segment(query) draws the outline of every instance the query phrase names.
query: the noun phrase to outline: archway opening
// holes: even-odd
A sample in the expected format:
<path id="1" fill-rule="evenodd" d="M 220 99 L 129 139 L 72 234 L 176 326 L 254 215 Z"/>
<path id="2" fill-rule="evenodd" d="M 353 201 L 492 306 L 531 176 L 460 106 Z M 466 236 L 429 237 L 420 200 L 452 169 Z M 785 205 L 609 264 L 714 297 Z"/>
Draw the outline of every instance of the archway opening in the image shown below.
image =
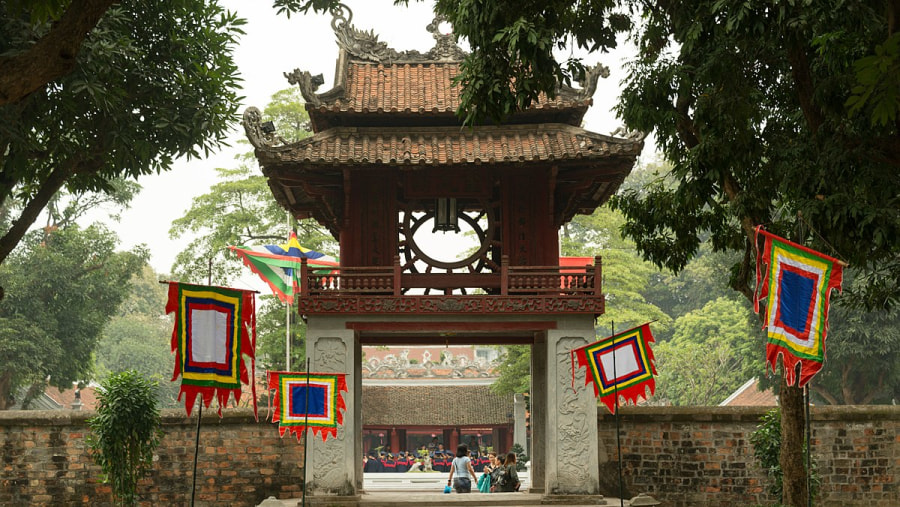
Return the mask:
<path id="1" fill-rule="evenodd" d="M 446 484 L 450 464 L 459 444 L 465 444 L 478 478 L 489 464 L 488 453 L 504 454 L 518 449 L 520 455 L 530 457 L 531 422 L 527 404 L 529 387 L 521 392 L 497 393 L 492 386 L 499 379 L 499 361 L 506 347 L 524 348 L 530 354 L 534 340 L 533 333 L 483 335 L 457 331 L 452 333 L 407 332 L 403 333 L 359 333 L 361 370 L 360 433 L 358 453 L 363 461 L 363 491 L 403 490 L 434 491 Z M 531 486 L 528 468 L 522 470 L 523 487 Z"/>

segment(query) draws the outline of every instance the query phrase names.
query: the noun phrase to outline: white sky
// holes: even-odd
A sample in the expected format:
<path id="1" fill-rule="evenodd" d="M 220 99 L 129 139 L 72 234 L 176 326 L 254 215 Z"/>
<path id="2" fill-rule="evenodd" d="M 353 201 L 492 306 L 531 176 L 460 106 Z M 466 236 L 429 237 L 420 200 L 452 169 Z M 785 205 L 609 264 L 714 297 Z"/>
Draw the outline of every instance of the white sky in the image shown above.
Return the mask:
<path id="1" fill-rule="evenodd" d="M 331 15 L 310 15 L 278 16 L 268 0 L 223 0 L 222 4 L 249 21 L 235 56 L 242 77 L 244 102 L 240 112 L 249 106 L 264 107 L 273 93 L 289 86 L 282 74 L 297 68 L 325 76 L 325 85 L 318 90 L 322 92 L 331 88 L 338 49 L 330 25 Z M 248 149 L 247 145 L 225 150 L 205 160 L 178 161 L 170 172 L 139 179 L 144 189 L 117 223 L 109 223 L 121 238 L 121 250 L 142 243 L 147 244 L 152 252 L 151 264 L 157 272 L 168 273 L 176 255 L 190 241 L 186 238 L 172 240 L 167 236 L 171 223 L 189 208 L 194 197 L 206 193 L 215 181 L 215 167 L 233 167 L 235 155 Z M 435 44 L 425 27 L 433 19 L 432 2 L 410 2 L 409 7 L 395 7 L 392 0 L 344 0 L 353 12 L 352 23 L 359 29 L 372 30 L 391 47 L 400 51 L 414 49 L 425 52 Z M 597 53 L 585 57 L 585 64 L 603 63 L 612 69 L 610 77 L 600 81 L 594 97 L 594 105 L 585 116 L 587 130 L 607 134 L 621 124 L 611 111 L 619 94 L 619 83 L 624 77 L 620 61 L 630 51 L 618 50 L 605 56 Z M 244 136 L 242 127 L 237 124 L 229 142 L 233 147 Z"/>

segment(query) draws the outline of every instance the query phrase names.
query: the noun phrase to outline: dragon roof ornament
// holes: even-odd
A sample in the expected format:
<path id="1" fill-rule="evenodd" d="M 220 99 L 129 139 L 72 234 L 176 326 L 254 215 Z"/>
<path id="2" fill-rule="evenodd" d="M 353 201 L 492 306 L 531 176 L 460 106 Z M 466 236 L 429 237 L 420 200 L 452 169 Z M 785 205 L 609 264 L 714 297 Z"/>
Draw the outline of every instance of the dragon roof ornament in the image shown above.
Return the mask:
<path id="1" fill-rule="evenodd" d="M 456 45 L 456 37 L 452 34 L 442 34 L 439 30 L 439 25 L 447 20 L 438 14 L 425 29 L 432 34 L 436 42 L 435 46 L 429 51 L 424 53 L 414 50 L 399 52 L 389 47 L 386 42 L 378 41 L 378 35 L 372 30 L 367 31 L 356 29 L 352 24 L 352 11 L 346 6 L 342 4 L 331 10 L 333 17 L 331 25 L 336 35 L 338 45 L 353 57 L 378 63 L 405 63 L 439 61 L 461 61 L 467 54 Z"/>
<path id="2" fill-rule="evenodd" d="M 252 106 L 247 108 L 243 114 L 242 123 L 247 137 L 251 144 L 255 148 L 268 148 L 288 144 L 285 140 L 275 132 L 274 126 L 269 122 L 262 122 L 262 112 L 257 108 Z"/>

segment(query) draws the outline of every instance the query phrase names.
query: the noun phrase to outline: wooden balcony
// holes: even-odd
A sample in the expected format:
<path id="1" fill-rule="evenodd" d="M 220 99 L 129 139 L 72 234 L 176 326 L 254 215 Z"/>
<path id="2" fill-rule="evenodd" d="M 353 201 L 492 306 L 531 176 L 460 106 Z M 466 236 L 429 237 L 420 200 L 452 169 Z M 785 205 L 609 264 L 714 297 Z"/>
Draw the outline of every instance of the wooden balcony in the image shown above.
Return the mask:
<path id="1" fill-rule="evenodd" d="M 310 268 L 304 259 L 300 272 L 301 292 L 299 299 L 299 312 L 304 315 L 342 313 L 361 314 L 410 313 L 514 313 L 529 314 L 560 313 L 603 314 L 604 300 L 601 290 L 601 258 L 595 257 L 594 263 L 581 266 L 509 266 L 508 258 L 503 256 L 499 273 L 412 273 L 403 271 L 399 257 L 395 257 L 393 267 L 342 267 L 337 270 L 327 271 Z"/>

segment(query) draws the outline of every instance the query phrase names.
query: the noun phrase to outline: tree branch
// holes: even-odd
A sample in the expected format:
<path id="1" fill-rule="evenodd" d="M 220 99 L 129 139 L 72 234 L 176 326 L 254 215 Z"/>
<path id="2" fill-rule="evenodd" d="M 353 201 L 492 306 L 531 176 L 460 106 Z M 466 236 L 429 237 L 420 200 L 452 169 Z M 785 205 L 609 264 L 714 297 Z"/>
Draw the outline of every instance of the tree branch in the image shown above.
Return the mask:
<path id="1" fill-rule="evenodd" d="M 20 215 L 0 240 L 0 264 L 4 261 L 16 246 L 50 200 L 62 187 L 74 171 L 77 165 L 76 161 L 71 161 L 65 166 L 54 169 L 31 200 L 25 206 Z"/>
<path id="2" fill-rule="evenodd" d="M 77 54 L 86 36 L 97 24 L 103 15 L 116 0 L 72 0 L 65 13 L 51 28 L 49 32 L 28 49 L 8 56 L 0 57 L 0 106 L 18 101 L 52 81 L 69 73 L 75 68 Z"/>
<path id="3" fill-rule="evenodd" d="M 797 90 L 800 107 L 806 120 L 808 126 L 815 135 L 825 120 L 820 110 L 813 104 L 814 86 L 805 47 L 800 44 L 795 40 L 791 40 L 787 46 L 788 59 L 791 65 L 791 72 Z"/>
<path id="4" fill-rule="evenodd" d="M 685 78 L 679 84 L 675 105 L 675 110 L 678 114 L 675 127 L 682 142 L 689 150 L 694 148 L 700 144 L 700 136 L 693 121 L 690 116 L 690 108 L 693 102 L 692 95 L 692 83 L 689 79 Z"/>
<path id="5" fill-rule="evenodd" d="M 828 391 L 821 386 L 810 383 L 811 386 L 816 393 L 824 399 L 831 405 L 840 405 L 840 401 L 836 398 Z"/>
<path id="6" fill-rule="evenodd" d="M 868 393 L 860 402 L 859 404 L 866 405 L 871 403 L 873 399 L 879 395 L 884 387 L 884 373 L 880 373 L 878 377 L 878 384 L 876 388 L 867 387 Z"/>

